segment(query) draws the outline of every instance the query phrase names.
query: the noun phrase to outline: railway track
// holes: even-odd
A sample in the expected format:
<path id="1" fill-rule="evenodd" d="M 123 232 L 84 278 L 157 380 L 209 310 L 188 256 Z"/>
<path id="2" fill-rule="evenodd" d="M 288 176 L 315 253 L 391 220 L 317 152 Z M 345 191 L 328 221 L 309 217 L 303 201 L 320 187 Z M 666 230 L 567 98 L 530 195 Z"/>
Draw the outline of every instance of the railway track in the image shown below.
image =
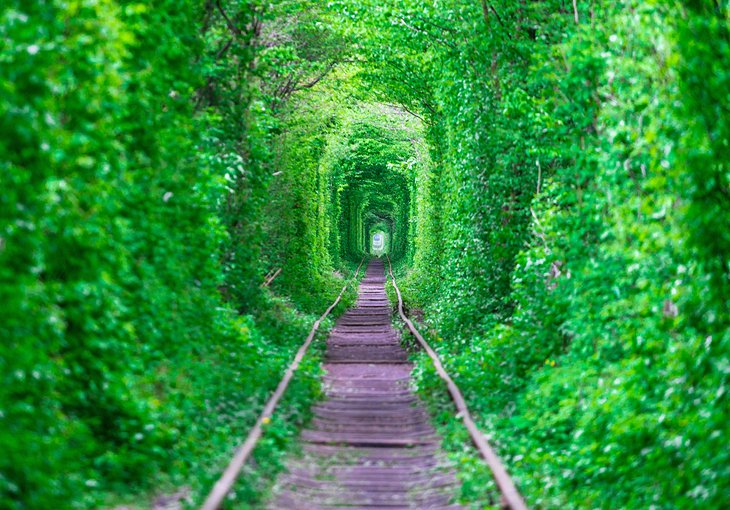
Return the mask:
<path id="1" fill-rule="evenodd" d="M 303 455 L 289 459 L 286 472 L 279 477 L 267 510 L 398 510 L 411 509 L 456 510 L 462 508 L 453 502 L 458 484 L 440 446 L 440 439 L 429 422 L 429 415 L 411 389 L 411 365 L 400 341 L 400 335 L 391 325 L 391 307 L 385 291 L 385 268 L 382 259 L 372 259 L 360 286 L 357 304 L 338 320 L 327 341 L 324 384 L 325 399 L 314 407 L 311 427 L 301 433 Z M 490 469 L 499 490 L 501 507 L 508 510 L 527 510 L 525 503 L 500 460 L 474 422 L 465 400 L 458 387 L 448 374 L 437 355 L 405 314 L 403 301 L 388 259 L 389 273 L 398 297 L 398 313 L 408 329 L 431 359 L 477 449 Z M 346 284 L 334 302 L 314 324 L 310 332 L 257 421 L 202 505 L 200 510 L 219 510 L 264 431 L 262 426 L 270 419 L 311 343 L 320 324 L 337 305 L 349 284 Z"/>
<path id="2" fill-rule="evenodd" d="M 440 441 L 430 423 L 428 414 L 410 388 L 411 367 L 406 351 L 401 347 L 399 333 L 392 328 L 390 305 L 384 287 L 386 279 L 383 260 L 372 260 L 360 286 L 358 304 L 340 318 L 328 339 L 325 362 L 326 375 L 324 379 L 325 399 L 314 407 L 311 428 L 302 433 L 304 456 L 290 461 L 287 471 L 279 481 L 268 510 L 371 509 L 414 509 L 455 510 L 462 507 L 451 504 L 458 484 L 440 449 Z"/>

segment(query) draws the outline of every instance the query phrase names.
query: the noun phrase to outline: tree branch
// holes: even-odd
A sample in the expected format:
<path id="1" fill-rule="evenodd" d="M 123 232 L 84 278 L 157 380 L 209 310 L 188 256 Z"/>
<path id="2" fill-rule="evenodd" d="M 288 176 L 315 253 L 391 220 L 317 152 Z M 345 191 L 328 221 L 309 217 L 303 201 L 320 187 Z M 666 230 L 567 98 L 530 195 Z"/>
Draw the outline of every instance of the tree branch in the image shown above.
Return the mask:
<path id="1" fill-rule="evenodd" d="M 491 10 L 494 14 L 496 16 L 497 20 L 501 26 L 504 26 L 503 20 L 499 14 L 494 7 L 494 6 L 487 2 L 487 0 L 481 0 L 482 10 L 485 21 L 489 26 L 489 11 Z"/>
<path id="2" fill-rule="evenodd" d="M 398 104 L 394 104 L 388 105 L 394 108 L 402 110 L 407 113 L 425 123 L 426 123 L 426 120 L 420 115 L 409 109 L 405 104 L 400 103 Z"/>
<path id="3" fill-rule="evenodd" d="M 218 60 L 225 55 L 225 54 L 229 49 L 231 46 L 233 42 L 233 38 L 229 38 L 227 42 L 216 52 L 216 60 Z"/>
<path id="4" fill-rule="evenodd" d="M 226 12 L 221 4 L 220 0 L 216 0 L 216 6 L 218 10 L 226 22 L 229 29 L 234 35 L 238 36 L 243 35 L 241 31 L 233 22 L 228 16 Z"/>
<path id="5" fill-rule="evenodd" d="M 292 92 L 300 91 L 306 89 L 310 89 L 314 87 L 318 83 L 328 74 L 329 74 L 339 62 L 335 61 L 331 62 L 323 72 L 311 81 L 303 85 L 298 85 L 293 88 Z"/>

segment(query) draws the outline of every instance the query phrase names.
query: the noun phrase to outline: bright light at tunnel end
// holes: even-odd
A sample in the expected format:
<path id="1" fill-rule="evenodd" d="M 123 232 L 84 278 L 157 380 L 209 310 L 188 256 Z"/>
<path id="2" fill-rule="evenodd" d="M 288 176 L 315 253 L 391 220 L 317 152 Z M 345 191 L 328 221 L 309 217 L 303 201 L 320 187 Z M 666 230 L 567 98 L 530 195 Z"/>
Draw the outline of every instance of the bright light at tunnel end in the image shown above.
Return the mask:
<path id="1" fill-rule="evenodd" d="M 381 232 L 377 232 L 372 235 L 371 244 L 371 254 L 378 256 L 382 255 L 385 251 L 385 234 Z"/>

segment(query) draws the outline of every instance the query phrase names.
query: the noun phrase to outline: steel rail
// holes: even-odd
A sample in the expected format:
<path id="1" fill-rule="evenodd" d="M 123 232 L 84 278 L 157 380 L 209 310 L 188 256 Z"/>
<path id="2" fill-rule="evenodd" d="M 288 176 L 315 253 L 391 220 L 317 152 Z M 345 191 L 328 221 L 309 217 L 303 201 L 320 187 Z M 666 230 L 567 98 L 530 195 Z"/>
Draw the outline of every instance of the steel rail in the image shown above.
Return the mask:
<path id="1" fill-rule="evenodd" d="M 418 331 L 405 314 L 402 297 L 394 276 L 390 259 L 386 254 L 389 266 L 389 274 L 398 298 L 398 309 L 400 317 L 406 324 L 409 330 L 429 356 L 433 363 L 439 376 L 446 384 L 450 395 L 458 412 L 474 443 L 490 469 L 496 484 L 501 494 L 503 507 L 509 510 L 527 510 L 526 504 L 500 459 L 483 434 L 478 428 L 471 415 L 463 395 L 457 385 L 445 370 L 438 355 Z"/>
<path id="2" fill-rule="evenodd" d="M 207 497 L 200 510 L 218 510 L 224 499 L 230 492 L 246 462 L 263 433 L 263 426 L 271 417 L 312 342 L 321 322 L 327 317 L 340 301 L 350 283 L 356 279 L 364 262 L 364 256 L 351 280 L 346 283 L 335 300 L 327 309 L 321 317 L 315 321 L 309 334 L 299 350 L 273 394 L 264 407 L 254 426 L 250 431 L 245 441 L 237 450 L 229 464 Z"/>

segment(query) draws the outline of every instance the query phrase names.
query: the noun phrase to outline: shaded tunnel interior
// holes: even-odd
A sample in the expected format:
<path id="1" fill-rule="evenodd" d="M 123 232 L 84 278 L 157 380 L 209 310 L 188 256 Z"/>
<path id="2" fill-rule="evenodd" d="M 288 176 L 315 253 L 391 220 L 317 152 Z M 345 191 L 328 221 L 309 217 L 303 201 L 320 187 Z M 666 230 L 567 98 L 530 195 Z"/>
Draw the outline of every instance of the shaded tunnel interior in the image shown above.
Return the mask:
<path id="1" fill-rule="evenodd" d="M 411 130 L 370 122 L 362 122 L 354 124 L 345 136 L 344 149 L 333 165 L 333 203 L 336 204 L 338 221 L 336 232 L 338 251 L 344 259 L 355 261 L 367 254 L 378 256 L 386 253 L 395 261 L 407 255 L 411 232 L 410 226 L 411 206 L 411 188 L 413 180 L 413 169 L 405 163 L 414 158 L 414 149 L 405 135 Z M 375 234 L 382 235 L 382 248 L 376 250 L 372 244 Z M 398 116 L 385 116 L 387 123 L 403 122 Z"/>

